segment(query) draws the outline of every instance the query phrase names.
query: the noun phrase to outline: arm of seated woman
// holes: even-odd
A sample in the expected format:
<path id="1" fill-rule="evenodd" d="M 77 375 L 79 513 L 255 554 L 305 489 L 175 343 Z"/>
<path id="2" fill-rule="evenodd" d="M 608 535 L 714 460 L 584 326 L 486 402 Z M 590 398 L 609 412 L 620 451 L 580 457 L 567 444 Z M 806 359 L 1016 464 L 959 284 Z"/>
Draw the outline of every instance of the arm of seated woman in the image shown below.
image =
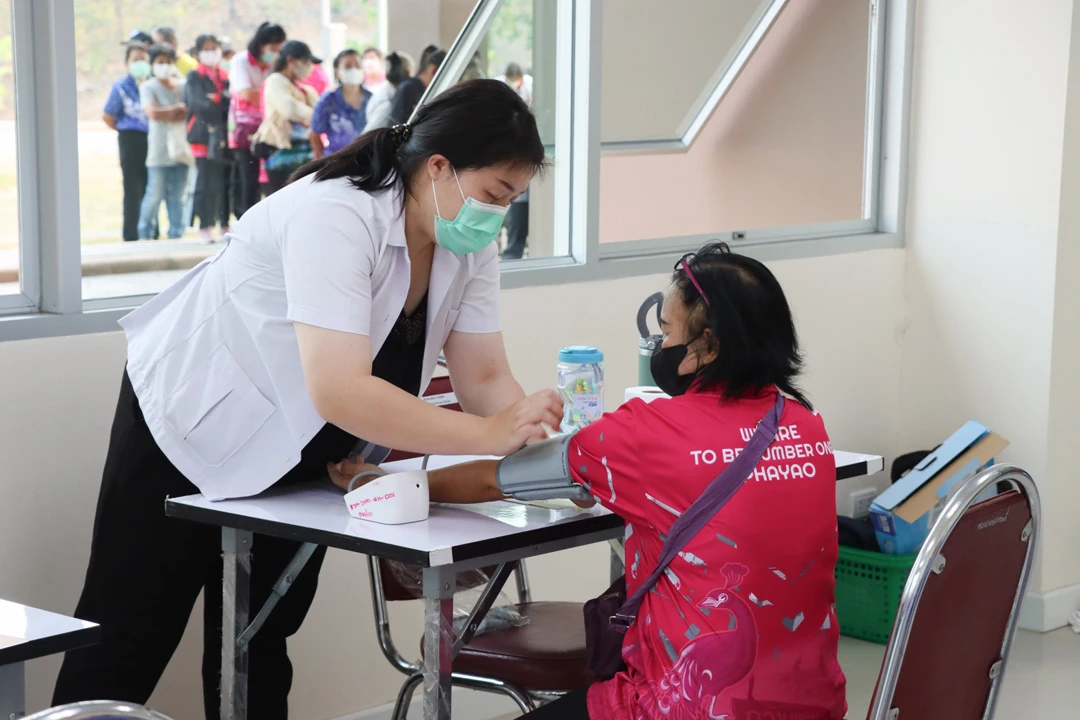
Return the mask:
<path id="1" fill-rule="evenodd" d="M 429 494 L 431 502 L 458 504 L 488 502 L 514 497 L 512 487 L 500 487 L 499 470 L 500 461 L 486 460 L 470 462 L 428 472 Z M 348 490 L 351 479 L 358 474 L 377 468 L 361 462 L 328 463 L 328 472 L 332 481 L 343 490 Z M 569 484 L 560 489 L 551 489 L 550 498 L 561 497 L 570 499 L 580 507 L 587 508 L 596 504 L 591 498 L 582 497 L 581 488 L 575 484 Z"/>

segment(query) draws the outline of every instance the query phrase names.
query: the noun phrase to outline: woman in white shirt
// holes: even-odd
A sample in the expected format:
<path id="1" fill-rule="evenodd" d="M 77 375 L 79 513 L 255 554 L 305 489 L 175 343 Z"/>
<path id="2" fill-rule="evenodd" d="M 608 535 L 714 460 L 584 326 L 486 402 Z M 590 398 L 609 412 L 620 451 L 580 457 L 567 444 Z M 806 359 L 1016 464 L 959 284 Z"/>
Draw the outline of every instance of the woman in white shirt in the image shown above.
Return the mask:
<path id="1" fill-rule="evenodd" d="M 205 589 L 204 695 L 208 717 L 216 717 L 220 656 L 221 536 L 213 527 L 164 518 L 164 499 L 199 492 L 213 500 L 254 495 L 271 487 L 326 478 L 327 468 L 355 452 L 369 462 L 379 462 L 389 449 L 442 454 L 505 454 L 546 435 L 542 424 L 558 426 L 563 404 L 550 390 L 527 398 L 510 372 L 500 330 L 497 236 L 507 207 L 546 163 L 534 118 L 519 97 L 503 83 L 483 80 L 456 86 L 419 110 L 414 124 L 369 132 L 345 150 L 302 168 L 289 186 L 250 209 L 227 236 L 227 247 L 122 321 L 128 340 L 128 358 L 103 477 L 87 576 L 77 615 L 103 625 L 102 643 L 67 655 L 54 696 L 56 704 L 105 697 L 142 703 L 149 697 L 183 632 L 196 597 Z M 291 675 L 285 640 L 298 629 L 314 595 L 322 551 L 313 558 L 250 646 L 249 717 L 265 720 L 285 719 Z M 291 541 L 255 536 L 251 602 L 258 607 L 297 548 Z M 419 398 L 443 353 L 459 400 L 467 415 L 429 405 Z"/>

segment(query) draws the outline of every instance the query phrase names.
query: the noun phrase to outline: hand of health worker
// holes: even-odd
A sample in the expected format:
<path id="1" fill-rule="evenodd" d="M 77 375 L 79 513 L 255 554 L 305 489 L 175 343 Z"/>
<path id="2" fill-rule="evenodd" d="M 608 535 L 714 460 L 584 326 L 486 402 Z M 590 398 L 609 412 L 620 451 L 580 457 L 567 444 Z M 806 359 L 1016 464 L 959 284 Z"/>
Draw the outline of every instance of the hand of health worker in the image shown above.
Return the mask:
<path id="1" fill-rule="evenodd" d="M 560 396 L 553 390 L 545 390 L 528 397 L 516 403 L 497 415 L 487 419 L 487 453 L 493 455 L 507 455 L 517 451 L 530 442 L 547 439 L 548 434 L 543 424 L 557 430 L 562 420 L 564 404 Z"/>
<path id="2" fill-rule="evenodd" d="M 338 463 L 328 463 L 327 468 L 329 476 L 333 483 L 343 490 L 348 491 L 350 482 L 356 475 L 364 472 L 381 470 L 378 466 L 365 463 L 361 461 L 353 462 L 346 459 Z M 369 476 L 358 481 L 354 490 L 376 479 L 376 476 Z"/>

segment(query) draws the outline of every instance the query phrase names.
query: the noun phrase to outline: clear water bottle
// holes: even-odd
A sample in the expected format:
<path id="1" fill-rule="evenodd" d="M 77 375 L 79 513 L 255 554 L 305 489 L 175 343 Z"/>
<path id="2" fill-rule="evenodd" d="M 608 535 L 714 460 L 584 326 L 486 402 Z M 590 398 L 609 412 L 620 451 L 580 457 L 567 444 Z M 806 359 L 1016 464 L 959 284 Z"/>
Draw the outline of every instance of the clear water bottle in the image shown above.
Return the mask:
<path id="1" fill-rule="evenodd" d="M 604 355 L 598 348 L 590 346 L 574 346 L 563 348 L 559 353 L 558 376 L 558 388 L 566 404 L 563 420 L 560 429 L 564 433 L 579 429 L 600 418 L 604 410 L 604 374 L 603 365 Z"/>

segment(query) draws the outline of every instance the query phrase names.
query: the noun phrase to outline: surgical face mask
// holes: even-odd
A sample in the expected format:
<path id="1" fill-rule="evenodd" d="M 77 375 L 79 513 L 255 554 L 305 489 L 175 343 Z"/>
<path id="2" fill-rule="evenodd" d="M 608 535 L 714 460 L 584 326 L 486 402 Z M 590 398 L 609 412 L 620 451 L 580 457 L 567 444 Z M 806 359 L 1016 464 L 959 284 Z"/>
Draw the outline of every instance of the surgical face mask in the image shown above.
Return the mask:
<path id="1" fill-rule="evenodd" d="M 664 392 L 673 397 L 685 394 L 696 379 L 696 374 L 679 375 L 679 368 L 687 356 L 689 349 L 687 344 L 681 344 L 672 346 L 657 348 L 653 353 L 650 364 L 651 373 L 657 386 Z"/>
<path id="2" fill-rule="evenodd" d="M 279 52 L 266 51 L 262 53 L 260 60 L 265 64 L 272 64 L 277 60 L 279 56 Z"/>
<path id="3" fill-rule="evenodd" d="M 219 68 L 228 72 L 230 69 L 230 60 L 226 59 L 222 59 L 218 65 Z"/>
<path id="4" fill-rule="evenodd" d="M 222 59 L 222 53 L 220 49 L 211 50 L 201 51 L 199 54 L 199 61 L 204 65 L 208 67 L 214 67 L 219 65 Z"/>
<path id="5" fill-rule="evenodd" d="M 445 249 L 460 256 L 484 249 L 497 238 L 502 226 L 508 207 L 480 202 L 471 197 L 465 198 L 457 174 L 454 169 L 455 180 L 464 202 L 453 221 L 444 219 L 439 210 L 434 178 L 432 180 L 433 195 L 435 200 L 436 212 L 434 220 L 436 242 Z"/>
<path id="6" fill-rule="evenodd" d="M 160 80 L 171 78 L 173 74 L 173 65 L 160 63 L 153 65 L 153 76 Z"/>
<path id="7" fill-rule="evenodd" d="M 375 57 L 367 57 L 362 59 L 362 64 L 363 70 L 366 75 L 375 77 L 381 74 L 382 70 L 382 61 Z"/>
<path id="8" fill-rule="evenodd" d="M 132 77 L 138 80 L 144 79 L 150 76 L 152 72 L 151 66 L 149 62 L 145 60 L 136 60 L 129 64 L 129 72 Z"/>
<path id="9" fill-rule="evenodd" d="M 303 79 L 309 78 L 313 71 L 313 63 L 308 62 L 296 65 L 296 74 L 298 78 Z"/>
<path id="10" fill-rule="evenodd" d="M 363 83 L 365 76 L 364 72 L 358 68 L 348 68 L 343 70 L 339 73 L 341 83 L 344 85 L 358 86 Z"/>

